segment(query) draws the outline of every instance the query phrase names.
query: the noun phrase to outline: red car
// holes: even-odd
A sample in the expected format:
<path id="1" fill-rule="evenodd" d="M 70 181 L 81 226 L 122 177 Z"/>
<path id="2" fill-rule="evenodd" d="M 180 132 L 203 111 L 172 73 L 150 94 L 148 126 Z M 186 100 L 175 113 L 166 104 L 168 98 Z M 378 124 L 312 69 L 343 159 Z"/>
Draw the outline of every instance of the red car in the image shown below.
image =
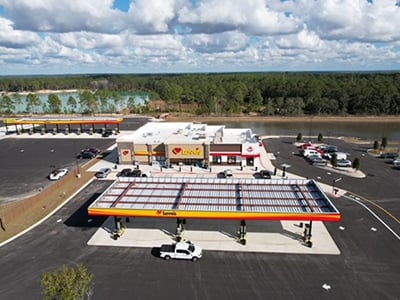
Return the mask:
<path id="1" fill-rule="evenodd" d="M 309 143 L 305 143 L 299 146 L 299 148 L 303 149 L 307 149 L 309 147 L 315 147 L 313 144 Z"/>

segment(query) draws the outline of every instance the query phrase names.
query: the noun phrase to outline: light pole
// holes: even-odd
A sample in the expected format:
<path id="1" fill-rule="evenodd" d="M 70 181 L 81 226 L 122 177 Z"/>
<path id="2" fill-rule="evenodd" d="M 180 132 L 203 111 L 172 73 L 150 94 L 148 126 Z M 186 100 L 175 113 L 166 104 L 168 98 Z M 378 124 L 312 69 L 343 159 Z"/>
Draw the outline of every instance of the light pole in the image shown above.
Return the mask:
<path id="1" fill-rule="evenodd" d="M 76 177 L 79 178 L 81 177 L 79 162 L 79 159 L 77 154 L 76 159 Z"/>
<path id="2" fill-rule="evenodd" d="M 288 164 L 281 164 L 282 170 L 283 170 L 282 177 L 285 177 L 286 173 L 286 169 L 290 168 L 292 166 Z"/>
<path id="3" fill-rule="evenodd" d="M 335 187 L 336 183 L 340 181 L 341 180 L 343 179 L 340 177 L 335 179 L 334 178 L 332 185 L 332 194 L 333 192 L 336 196 L 337 192 L 337 189 Z"/>

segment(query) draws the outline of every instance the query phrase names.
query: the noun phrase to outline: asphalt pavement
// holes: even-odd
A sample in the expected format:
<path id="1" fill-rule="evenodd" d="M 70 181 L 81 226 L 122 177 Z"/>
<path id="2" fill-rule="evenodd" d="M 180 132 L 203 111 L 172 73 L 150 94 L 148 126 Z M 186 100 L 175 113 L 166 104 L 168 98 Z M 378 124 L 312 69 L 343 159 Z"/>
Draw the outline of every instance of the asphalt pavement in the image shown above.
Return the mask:
<path id="1" fill-rule="evenodd" d="M 65 265 L 83 263 L 94 275 L 95 285 L 93 299 L 219 299 L 377 299 L 400 299 L 400 263 L 399 257 L 400 241 L 380 221 L 362 206 L 346 197 L 334 198 L 334 203 L 343 216 L 340 223 L 324 223 L 340 251 L 341 255 L 321 255 L 217 251 L 207 250 L 201 260 L 195 263 L 186 261 L 164 261 L 157 257 L 157 248 L 115 247 L 93 246 L 87 243 L 104 224 L 105 218 L 92 218 L 87 215 L 87 208 L 110 184 L 111 180 L 94 180 L 64 206 L 35 228 L 0 248 L 1 279 L 0 284 L 0 299 L 41 299 L 40 275 Z M 337 186 L 355 193 L 388 210 L 394 217 L 399 215 L 398 195 L 399 173 L 383 161 L 366 154 L 367 145 L 352 145 L 339 140 L 335 142 L 339 149 L 361 159 L 361 169 L 368 176 L 360 179 L 308 165 L 296 152 L 292 138 L 265 139 L 266 149 L 277 158 L 271 162 L 279 168 L 283 163 L 291 165 L 288 172 L 317 180 L 329 186 L 334 180 L 340 177 Z M 400 224 L 377 207 L 364 202 L 398 233 Z M 55 149 L 55 153 L 75 153 L 75 147 L 66 146 Z M 33 140 L 25 145 L 37 147 L 36 155 L 40 155 L 40 147 L 48 145 Z M 163 226 L 172 230 L 175 224 L 174 220 L 165 220 Z M 21 172 L 26 163 L 14 168 Z M 33 163 L 34 158 L 22 161 Z M 108 138 L 99 140 L 109 142 Z M 2 156 L 5 164 L 7 159 Z"/>
<path id="2" fill-rule="evenodd" d="M 98 133 L 90 134 L 86 133 L 79 135 L 72 133 L 66 135 L 62 133 L 53 135 L 51 131 L 42 136 L 39 129 L 35 134 L 31 135 L 24 133 L 20 135 L 13 134 L 5 135 L 5 127 L 1 127 L 0 143 L 0 182 L 0 202 L 12 201 L 31 196 L 38 193 L 52 183 L 48 178 L 49 173 L 56 168 L 69 168 L 71 171 L 86 163 L 88 159 L 76 159 L 82 148 L 95 147 L 106 152 L 109 147 L 115 144 L 117 136 L 113 135 L 105 138 Z M 147 122 L 148 118 L 140 117 L 132 117 L 126 119 L 121 125 L 121 130 L 135 130 Z"/>
<path id="3" fill-rule="evenodd" d="M 340 198 L 335 203 L 344 216 L 341 223 L 326 223 L 327 228 L 341 251 L 341 255 L 320 255 L 228 252 L 224 251 L 205 251 L 203 259 L 195 263 L 188 261 L 165 261 L 157 257 L 157 248 L 111 247 L 89 246 L 87 242 L 104 222 L 105 218 L 90 218 L 86 213 L 88 205 L 109 185 L 110 181 L 104 180 L 95 180 L 61 209 L 44 222 L 29 232 L 10 243 L 0 248 L 0 264 L 2 268 L 2 279 L 0 283 L 0 299 L 41 299 L 40 277 L 43 272 L 54 270 L 64 264 L 71 265 L 82 263 L 94 274 L 95 285 L 93 299 L 244 299 L 397 299 L 400 294 L 399 279 L 400 262 L 398 258 L 399 242 L 369 213 L 363 207 Z M 173 227 L 172 220 L 167 220 L 165 226 Z"/>

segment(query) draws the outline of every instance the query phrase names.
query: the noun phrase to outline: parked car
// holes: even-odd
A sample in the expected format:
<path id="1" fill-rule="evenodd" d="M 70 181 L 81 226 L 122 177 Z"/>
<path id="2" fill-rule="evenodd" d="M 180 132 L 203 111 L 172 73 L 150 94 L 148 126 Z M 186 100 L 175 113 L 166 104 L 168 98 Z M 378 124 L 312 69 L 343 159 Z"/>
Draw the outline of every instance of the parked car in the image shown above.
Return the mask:
<path id="1" fill-rule="evenodd" d="M 102 137 L 108 137 L 112 135 L 113 133 L 114 132 L 110 129 L 107 129 L 102 133 Z"/>
<path id="2" fill-rule="evenodd" d="M 325 151 L 325 149 L 330 145 L 325 144 L 321 144 L 317 146 L 317 148 L 323 151 Z"/>
<path id="3" fill-rule="evenodd" d="M 382 158 L 387 159 L 395 159 L 399 157 L 398 153 L 394 152 L 388 152 L 387 153 L 383 153 L 379 156 Z"/>
<path id="4" fill-rule="evenodd" d="M 298 147 L 298 148 L 305 149 L 309 147 L 314 146 L 311 142 L 307 142 L 309 143 L 304 143 L 299 146 Z"/>
<path id="5" fill-rule="evenodd" d="M 60 179 L 68 173 L 68 169 L 66 168 L 60 168 L 53 170 L 49 175 L 49 179 L 52 180 L 58 180 Z"/>
<path id="6" fill-rule="evenodd" d="M 131 174 L 132 170 L 129 168 L 124 168 L 124 170 L 123 168 L 119 174 L 120 177 L 127 177 L 131 176 Z"/>
<path id="7" fill-rule="evenodd" d="M 347 158 L 348 154 L 343 152 L 335 152 L 331 153 L 325 153 L 323 156 L 323 158 L 330 160 L 331 160 L 334 155 L 336 155 L 336 159 L 339 160 L 347 160 Z"/>
<path id="8" fill-rule="evenodd" d="M 139 169 L 135 169 L 131 171 L 130 176 L 131 177 L 140 177 L 143 175 L 146 175 L 147 176 L 144 176 L 142 177 L 146 177 L 148 176 L 145 174 L 142 174 L 141 170 Z"/>
<path id="9" fill-rule="evenodd" d="M 78 158 L 87 159 L 92 159 L 92 158 L 96 157 L 96 154 L 95 154 L 91 152 L 81 152 L 78 156 Z"/>
<path id="10" fill-rule="evenodd" d="M 305 156 L 306 160 L 308 160 L 310 162 L 311 162 L 316 159 L 320 159 L 322 158 L 320 154 L 314 154 L 310 155 L 306 157 Z"/>
<path id="11" fill-rule="evenodd" d="M 268 170 L 260 170 L 259 172 L 260 178 L 269 179 L 270 179 L 273 174 L 274 173 Z"/>
<path id="12" fill-rule="evenodd" d="M 232 177 L 233 177 L 233 173 L 232 170 L 228 169 L 224 170 L 224 172 L 225 178 Z"/>
<path id="13" fill-rule="evenodd" d="M 392 163 L 396 166 L 400 166 L 400 159 L 398 158 L 394 159 L 393 159 Z"/>
<path id="14" fill-rule="evenodd" d="M 315 159 L 310 163 L 314 166 L 326 166 L 327 164 L 327 160 L 326 160 L 322 158 L 317 158 Z"/>
<path id="15" fill-rule="evenodd" d="M 81 153 L 85 152 L 89 152 L 94 154 L 97 155 L 101 152 L 100 149 L 93 147 L 87 147 L 89 148 L 85 148 L 81 150 Z"/>
<path id="16" fill-rule="evenodd" d="M 307 157 L 311 155 L 321 155 L 321 154 L 319 150 L 311 149 L 304 149 L 306 150 L 301 150 L 301 155 L 302 153 L 303 157 Z"/>
<path id="17" fill-rule="evenodd" d="M 339 167 L 352 167 L 352 162 L 350 160 L 344 159 L 340 159 L 336 161 L 336 166 Z"/>
<path id="18" fill-rule="evenodd" d="M 327 145 L 324 150 L 325 153 L 327 153 L 331 154 L 337 152 L 338 152 L 338 148 L 336 146 L 332 145 Z"/>
<path id="19" fill-rule="evenodd" d="M 102 168 L 97 172 L 95 174 L 96 178 L 105 178 L 111 173 L 111 169 L 109 168 Z"/>

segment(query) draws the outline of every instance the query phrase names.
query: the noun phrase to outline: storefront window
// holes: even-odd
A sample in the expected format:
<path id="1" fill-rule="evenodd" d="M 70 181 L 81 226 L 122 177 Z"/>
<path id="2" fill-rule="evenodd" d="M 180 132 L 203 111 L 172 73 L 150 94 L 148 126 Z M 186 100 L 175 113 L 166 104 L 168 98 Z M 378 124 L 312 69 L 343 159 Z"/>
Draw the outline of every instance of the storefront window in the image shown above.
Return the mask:
<path id="1" fill-rule="evenodd" d="M 246 165 L 249 166 L 254 166 L 254 159 L 252 156 L 251 158 L 247 158 L 246 161 Z"/>
<path id="2" fill-rule="evenodd" d="M 219 156 L 213 156 L 213 157 L 212 161 L 214 165 L 220 165 L 221 163 L 221 157 Z"/>
<path id="3" fill-rule="evenodd" d="M 227 159 L 227 163 L 230 164 L 236 164 L 236 156 L 228 156 Z"/>

